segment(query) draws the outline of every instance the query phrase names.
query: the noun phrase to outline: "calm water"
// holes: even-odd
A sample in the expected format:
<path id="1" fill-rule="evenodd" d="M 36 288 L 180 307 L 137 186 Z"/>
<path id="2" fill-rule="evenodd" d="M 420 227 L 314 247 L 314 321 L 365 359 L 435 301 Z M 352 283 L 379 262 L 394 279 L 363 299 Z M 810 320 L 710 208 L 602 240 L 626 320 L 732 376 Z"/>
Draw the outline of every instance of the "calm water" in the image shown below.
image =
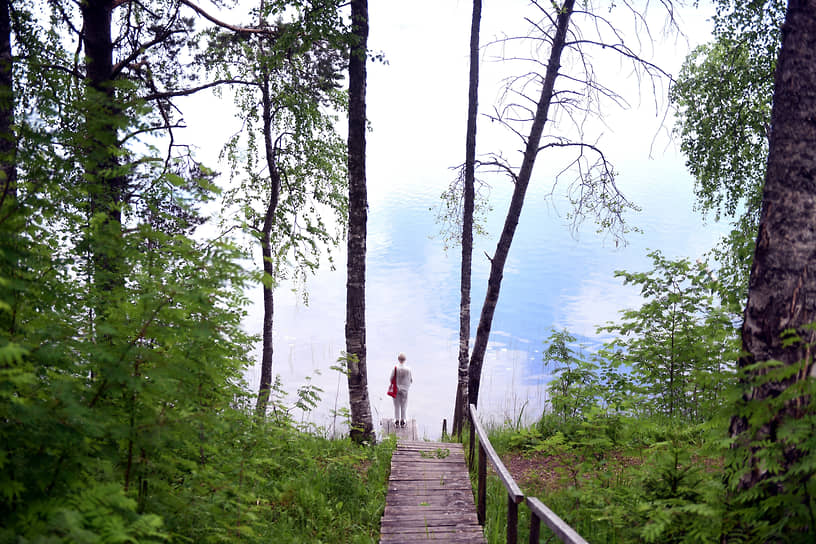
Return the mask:
<path id="1" fill-rule="evenodd" d="M 370 49 L 385 52 L 390 64 L 370 63 L 368 86 L 368 113 L 373 131 L 368 136 L 369 219 L 367 299 L 368 379 L 374 423 L 393 414 L 391 399 L 385 395 L 389 373 L 399 352 L 405 352 L 415 375 L 407 409 L 428 439 L 440 435 L 442 418 L 452 419 L 458 347 L 459 249 L 444 253 L 435 220 L 439 197 L 454 175 L 449 167 L 463 161 L 470 3 L 417 0 L 411 4 L 377 3 L 371 6 Z M 723 227 L 705 224 L 693 210 L 692 183 L 672 145 L 660 130 L 663 100 L 655 104 L 650 86 L 639 89 L 626 67 L 601 57 L 593 59 L 601 77 L 621 77 L 621 91 L 632 104 L 628 113 L 604 107 L 605 122 L 584 127 L 602 145 L 620 173 L 619 187 L 644 210 L 629 219 L 645 233 L 630 235 L 628 247 L 617 249 L 611 239 L 596 235 L 591 224 L 571 234 L 565 218 L 569 209 L 562 199 L 548 198 L 552 185 L 551 157 L 540 156 L 505 272 L 482 378 L 480 410 L 494 420 L 541 414 L 547 377 L 541 361 L 542 343 L 552 328 L 566 328 L 587 340 L 595 339 L 595 327 L 615 318 L 620 310 L 640 304 L 637 291 L 624 287 L 613 276 L 614 270 L 647 270 L 647 249 L 660 249 L 670 257 L 699 257 L 715 243 Z M 305 418 L 331 428 L 333 408 L 348 405 L 345 379 L 330 369 L 344 348 L 345 259 L 339 255 L 336 272 L 324 267 L 308 284 L 310 306 L 305 306 L 286 284 L 276 292 L 274 367 L 288 391 L 294 391 L 309 378 L 325 391 L 319 408 Z M 189 115 L 189 133 L 200 141 L 201 156 L 213 165 L 226 135 L 240 128 L 227 101 L 199 96 L 189 99 L 190 108 L 206 111 L 206 116 Z M 512 187 L 506 181 L 490 178 L 493 210 L 488 219 L 489 238 L 477 240 L 473 266 L 473 327 L 474 334 L 489 272 L 485 251 L 492 256 Z M 675 74 L 691 43 L 705 40 L 709 25 L 702 10 L 686 12 L 688 40 L 669 40 L 653 49 L 662 66 Z M 483 42 L 490 41 L 518 22 L 527 2 L 486 4 L 482 24 Z M 513 160 L 519 142 L 482 118 L 479 127 L 479 154 L 499 150 Z M 481 111 L 488 111 L 498 95 L 504 65 L 490 62 L 496 50 L 485 50 L 480 91 Z M 245 322 L 248 331 L 261 330 L 261 307 L 255 306 Z M 258 368 L 246 374 L 252 388 L 258 388 Z M 655 9 L 657 31 L 664 20 Z M 260 289 L 249 295 L 260 304 Z"/>
<path id="2" fill-rule="evenodd" d="M 591 224 L 572 237 L 563 217 L 568 207 L 563 202 L 554 207 L 541 183 L 530 191 L 508 263 L 483 371 L 480 406 L 491 419 L 516 418 L 524 407 L 526 417 L 540 415 L 547 376 L 541 360 L 542 345 L 551 328 L 564 327 L 586 339 L 595 339 L 595 327 L 615 318 L 619 310 L 639 305 L 639 294 L 612 277 L 615 270 L 647 270 L 649 265 L 647 250 L 660 248 L 666 255 L 698 257 L 715 243 L 721 227 L 704 224 L 692 208 L 691 185 L 677 157 L 666 157 L 658 162 L 645 162 L 621 183 L 644 210 L 631 219 L 645 234 L 632 234 L 628 247 L 616 249 L 613 242 L 595 234 Z M 375 424 L 383 417 L 393 417 L 391 399 L 385 395 L 388 375 L 399 351 L 406 352 L 415 379 L 409 398 L 409 412 L 429 439 L 439 435 L 443 418 L 451 419 L 457 366 L 459 277 L 459 249 L 445 253 L 440 240 L 429 237 L 439 231 L 434 219 L 441 184 L 419 176 L 412 182 L 394 183 L 387 194 L 370 202 L 367 297 L 368 379 Z M 322 405 L 308 418 L 321 425 L 332 425 L 330 411 L 336 406 L 348 406 L 345 380 L 329 369 L 344 348 L 345 264 L 342 257 L 335 272 L 324 267 L 308 285 L 310 304 L 305 307 L 291 291 L 280 289 L 276 300 L 275 369 L 292 392 L 310 376 L 325 391 Z M 489 272 L 485 253 L 494 253 L 494 236 L 478 240 L 474 253 L 472 330 L 474 335 Z M 489 231 L 498 234 L 511 188 L 502 182 L 493 188 L 494 211 L 489 218 Z M 261 315 L 259 307 L 251 313 L 246 327 L 259 329 Z M 257 368 L 247 376 L 252 384 L 257 384 Z"/>

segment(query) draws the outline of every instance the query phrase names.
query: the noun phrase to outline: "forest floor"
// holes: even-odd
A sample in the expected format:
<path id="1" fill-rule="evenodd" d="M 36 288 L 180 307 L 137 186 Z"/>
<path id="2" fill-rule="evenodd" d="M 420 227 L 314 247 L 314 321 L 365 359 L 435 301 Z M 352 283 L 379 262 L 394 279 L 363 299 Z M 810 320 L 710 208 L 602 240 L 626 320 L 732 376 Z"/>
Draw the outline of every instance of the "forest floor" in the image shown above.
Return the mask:
<path id="1" fill-rule="evenodd" d="M 554 454 L 535 452 L 529 453 L 512 452 L 501 455 L 503 461 L 513 477 L 527 494 L 545 494 L 561 490 L 571 484 L 577 485 L 576 478 L 587 479 L 594 477 L 592 473 L 585 470 L 578 470 L 579 465 L 586 469 L 585 460 L 573 453 L 566 453 Z M 618 452 L 610 452 L 598 465 L 598 470 L 619 475 L 625 473 L 628 469 L 642 465 L 643 461 L 640 457 L 628 455 Z"/>

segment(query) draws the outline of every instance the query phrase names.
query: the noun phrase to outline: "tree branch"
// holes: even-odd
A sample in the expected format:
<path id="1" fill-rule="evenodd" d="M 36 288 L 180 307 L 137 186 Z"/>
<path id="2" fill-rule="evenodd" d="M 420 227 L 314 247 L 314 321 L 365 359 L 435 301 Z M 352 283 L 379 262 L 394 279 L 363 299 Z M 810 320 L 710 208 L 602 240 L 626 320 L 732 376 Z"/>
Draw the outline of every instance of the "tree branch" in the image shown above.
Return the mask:
<path id="1" fill-rule="evenodd" d="M 149 95 L 144 96 L 139 98 L 146 101 L 150 101 L 166 99 L 182 96 L 188 96 L 200 91 L 220 85 L 228 85 L 235 84 L 239 85 L 258 86 L 257 83 L 244 80 L 234 79 L 220 79 L 196 87 L 167 91 L 155 92 Z"/>
<path id="2" fill-rule="evenodd" d="M 132 62 L 138 58 L 138 56 L 142 54 L 150 48 L 163 42 L 170 36 L 177 33 L 185 33 L 186 31 L 182 29 L 173 30 L 168 28 L 165 31 L 158 34 L 151 40 L 145 43 L 140 45 L 126 57 L 114 65 L 112 72 L 112 78 L 118 77 L 124 68 L 128 66 Z"/>
<path id="3" fill-rule="evenodd" d="M 187 6 L 203 17 L 219 27 L 227 29 L 240 34 L 251 34 L 269 36 L 278 36 L 278 31 L 273 29 L 265 28 L 240 27 L 227 23 L 216 18 L 189 0 L 179 0 L 179 3 Z"/>

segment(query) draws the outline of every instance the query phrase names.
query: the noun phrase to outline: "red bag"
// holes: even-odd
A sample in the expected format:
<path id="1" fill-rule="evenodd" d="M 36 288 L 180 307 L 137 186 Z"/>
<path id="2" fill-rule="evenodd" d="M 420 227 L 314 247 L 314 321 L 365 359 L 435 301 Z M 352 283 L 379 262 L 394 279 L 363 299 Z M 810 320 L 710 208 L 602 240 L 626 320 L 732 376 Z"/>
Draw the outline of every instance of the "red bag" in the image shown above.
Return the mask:
<path id="1" fill-rule="evenodd" d="M 397 395 L 398 389 L 396 383 L 396 368 L 395 366 L 393 378 L 392 376 L 391 381 L 391 382 L 387 392 L 388 395 L 392 397 L 396 397 Z"/>

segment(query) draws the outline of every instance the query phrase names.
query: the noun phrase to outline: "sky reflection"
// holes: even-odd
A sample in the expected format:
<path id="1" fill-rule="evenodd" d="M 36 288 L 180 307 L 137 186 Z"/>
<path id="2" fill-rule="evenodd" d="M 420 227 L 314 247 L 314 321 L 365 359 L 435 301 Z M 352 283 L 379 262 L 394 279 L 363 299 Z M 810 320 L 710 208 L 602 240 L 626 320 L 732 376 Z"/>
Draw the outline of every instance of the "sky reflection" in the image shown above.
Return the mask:
<path id="1" fill-rule="evenodd" d="M 368 376 L 374 422 L 393 415 L 391 399 L 385 395 L 389 374 L 399 352 L 405 352 L 415 375 L 407 409 L 426 438 L 438 438 L 443 417 L 451 420 L 456 383 L 459 303 L 459 248 L 444 253 L 435 220 L 441 194 L 456 175 L 448 168 L 463 161 L 470 3 L 418 0 L 412 3 L 371 5 L 370 48 L 384 51 L 390 64 L 371 63 L 369 70 L 368 111 L 372 129 L 368 137 L 369 222 L 368 227 L 367 314 Z M 644 271 L 650 268 L 647 250 L 660 248 L 669 257 L 698 257 L 713 246 L 725 227 L 705 224 L 693 210 L 692 182 L 666 133 L 670 128 L 671 118 L 661 127 L 661 114 L 646 88 L 640 96 L 633 90 L 630 111 L 604 111 L 605 119 L 586 129 L 604 136 L 599 142 L 616 165 L 620 190 L 644 210 L 628 219 L 644 233 L 629 235 L 629 246 L 616 248 L 613 239 L 596 234 L 591 223 L 570 231 L 562 184 L 554 195 L 551 156 L 539 158 L 507 264 L 483 372 L 479 411 L 494 422 L 541 415 L 547 374 L 541 360 L 543 343 L 553 328 L 567 328 L 583 341 L 597 344 L 596 327 L 616 318 L 619 311 L 639 305 L 639 293 L 613 277 L 614 270 Z M 308 418 L 319 425 L 332 427 L 332 409 L 349 405 L 345 378 L 330 369 L 344 349 L 345 293 L 345 247 L 336 256 L 336 272 L 324 267 L 308 281 L 309 307 L 285 283 L 276 291 L 274 372 L 280 374 L 287 391 L 294 391 L 310 377 L 324 392 L 320 406 Z M 488 238 L 476 239 L 473 265 L 472 330 L 475 334 L 489 272 L 486 254 L 493 255 L 512 187 L 506 179 L 487 176 L 493 210 L 487 217 Z M 662 66 L 675 73 L 690 46 L 708 38 L 705 9 L 677 13 L 686 17 L 690 43 L 680 39 L 659 48 Z M 484 13 L 482 34 L 486 43 L 522 20 L 519 13 L 526 5 L 498 3 Z M 479 126 L 479 154 L 500 150 L 512 159 L 520 143 L 482 119 Z M 486 112 L 496 100 L 505 66 L 491 61 L 495 52 L 485 49 L 480 102 Z M 213 135 L 213 143 L 202 154 L 217 157 L 224 135 L 238 129 L 224 119 L 216 132 L 207 118 L 200 127 L 190 118 L 190 133 Z M 245 322 L 250 332 L 261 331 L 262 312 L 260 287 L 249 294 L 256 302 Z M 252 388 L 258 388 L 258 368 L 251 368 L 246 375 Z"/>
<path id="2" fill-rule="evenodd" d="M 667 255 L 696 257 L 713 245 L 723 228 L 703 224 L 692 208 L 691 183 L 677 163 L 664 166 L 672 172 L 648 187 L 634 185 L 631 190 L 643 208 L 636 221 L 645 233 L 632 235 L 629 246 L 618 249 L 593 234 L 591 225 L 570 236 L 562 218 L 553 213 L 551 204 L 532 193 L 522 217 L 501 292 L 483 372 L 479 408 L 493 422 L 513 421 L 523 413 L 526 422 L 541 415 L 548 376 L 542 362 L 543 342 L 553 328 L 567 328 L 582 341 L 597 345 L 596 327 L 617 318 L 619 311 L 640 305 L 639 291 L 623 284 L 613 276 L 615 270 L 649 270 L 648 248 L 662 248 Z M 367 283 L 367 334 L 369 391 L 375 425 L 393 414 L 391 399 L 385 395 L 389 374 L 399 352 L 405 352 L 415 375 L 408 408 L 410 417 L 416 417 L 421 435 L 431 439 L 439 437 L 443 418 L 452 419 L 458 349 L 459 249 L 444 252 L 441 241 L 429 236 L 439 230 L 434 220 L 440 190 L 437 182 L 415 180 L 400 187 L 370 210 Z M 317 424 L 332 427 L 331 410 L 348 404 L 345 378 L 330 370 L 344 348 L 345 290 L 345 260 L 338 255 L 336 271 L 323 268 L 308 283 L 310 306 L 304 306 L 299 296 L 282 286 L 276 293 L 275 348 L 275 372 L 280 374 L 287 389 L 294 392 L 312 373 L 322 372 L 312 380 L 324 390 L 322 403 L 309 418 Z M 476 330 L 489 270 L 484 252 L 493 253 L 495 240 L 479 239 L 474 255 L 472 332 Z M 496 208 L 487 221 L 491 234 L 497 234 L 510 192 L 497 186 L 492 193 Z M 248 330 L 260 329 L 261 307 L 253 307 L 246 322 Z M 248 373 L 250 383 L 257 388 L 257 368 Z M 259 288 L 253 300 L 261 300 Z"/>

